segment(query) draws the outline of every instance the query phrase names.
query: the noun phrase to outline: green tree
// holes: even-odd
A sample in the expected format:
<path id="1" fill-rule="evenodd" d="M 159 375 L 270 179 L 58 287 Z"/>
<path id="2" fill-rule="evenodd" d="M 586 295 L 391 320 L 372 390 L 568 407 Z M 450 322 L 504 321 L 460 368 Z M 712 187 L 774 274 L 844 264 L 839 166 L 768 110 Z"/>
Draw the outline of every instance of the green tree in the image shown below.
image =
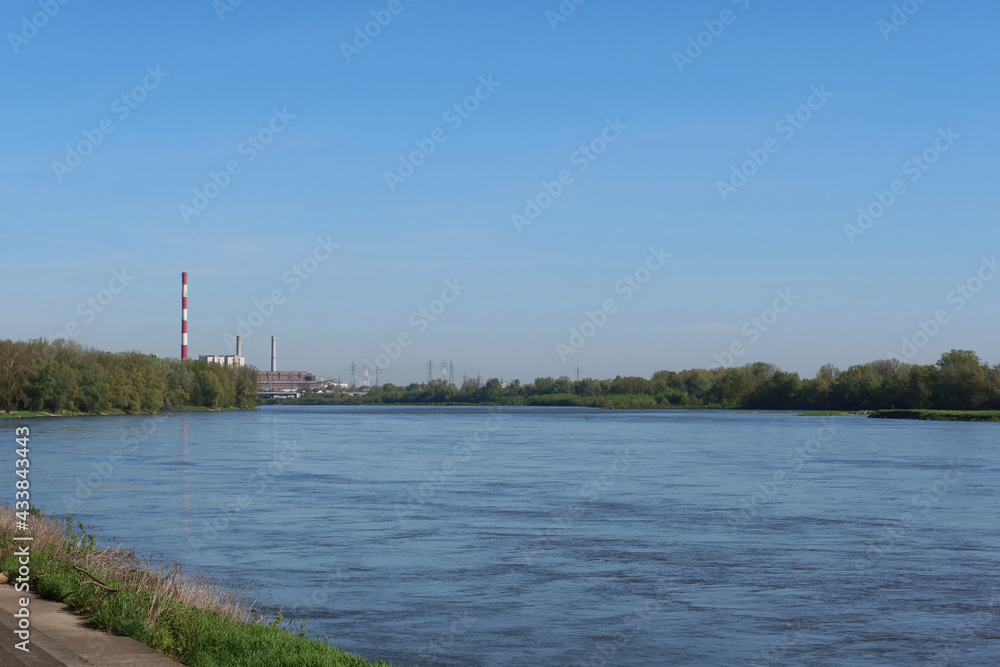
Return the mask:
<path id="1" fill-rule="evenodd" d="M 753 385 L 746 368 L 726 368 L 721 371 L 713 382 L 711 391 L 709 395 L 712 403 L 728 407 L 742 404 L 750 393 Z"/>
<path id="2" fill-rule="evenodd" d="M 617 376 L 612 384 L 610 394 L 629 395 L 639 395 L 649 393 L 650 389 L 650 385 L 649 381 L 642 377 L 632 376 L 625 377 Z"/>
<path id="3" fill-rule="evenodd" d="M 198 393 L 200 405 L 207 407 L 216 408 L 220 407 L 223 398 L 224 390 L 221 382 L 216 374 L 206 369 L 197 372 L 198 388 Z"/>
<path id="4" fill-rule="evenodd" d="M 258 370 L 252 366 L 239 367 L 234 371 L 235 377 L 235 395 L 236 407 L 244 410 L 254 408 L 258 402 L 257 392 L 258 388 Z"/>
<path id="5" fill-rule="evenodd" d="M 601 395 L 601 386 L 600 382 L 591 378 L 585 378 L 574 383 L 573 384 L 573 393 L 582 396 L 587 396 L 591 397 Z"/>
<path id="6" fill-rule="evenodd" d="M 875 409 L 881 407 L 880 392 L 882 381 L 881 377 L 869 365 L 854 365 L 839 375 L 832 385 L 831 392 L 833 403 L 838 409 L 856 410 Z"/>
<path id="7" fill-rule="evenodd" d="M 550 377 L 540 377 L 535 379 L 534 384 L 534 390 L 532 393 L 541 395 L 555 393 L 555 380 Z"/>
<path id="8" fill-rule="evenodd" d="M 27 401 L 26 389 L 34 370 L 32 363 L 32 354 L 28 344 L 20 341 L 5 340 L 0 342 L 0 399 L 6 406 L 7 411 L 14 411 L 26 405 Z"/>
<path id="9" fill-rule="evenodd" d="M 953 350 L 942 355 L 936 366 L 937 372 L 933 385 L 935 406 L 945 409 L 975 409 L 989 401 L 991 384 L 987 367 L 974 352 L 963 350 Z"/>
<path id="10" fill-rule="evenodd" d="M 747 396 L 746 403 L 747 407 L 774 409 L 791 409 L 795 407 L 801 383 L 798 373 L 787 373 L 778 371 L 761 382 L 751 394 Z"/>

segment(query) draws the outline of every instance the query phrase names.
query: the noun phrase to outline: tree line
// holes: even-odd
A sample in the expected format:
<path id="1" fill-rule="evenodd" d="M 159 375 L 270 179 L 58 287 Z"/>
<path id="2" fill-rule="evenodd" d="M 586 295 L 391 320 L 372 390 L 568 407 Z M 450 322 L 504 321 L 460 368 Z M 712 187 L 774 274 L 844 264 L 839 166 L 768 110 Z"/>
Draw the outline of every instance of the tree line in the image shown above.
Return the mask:
<path id="1" fill-rule="evenodd" d="M 653 408 L 661 407 L 829 410 L 846 411 L 892 409 L 1000 410 L 1000 363 L 989 367 L 973 351 L 951 350 L 930 366 L 904 363 L 896 359 L 884 359 L 853 366 L 843 371 L 827 363 L 813 378 L 801 379 L 798 374 L 785 372 L 773 364 L 759 362 L 737 367 L 656 372 L 649 378 L 619 376 L 611 380 L 540 377 L 525 385 L 516 380 L 506 385 L 496 378 L 483 382 L 470 380 L 461 387 L 439 380 L 404 387 L 388 384 L 372 389 L 363 396 L 349 396 L 344 393 L 303 397 L 301 403 L 389 404 L 450 403 L 460 404 L 561 405 L 592 407 Z"/>
<path id="2" fill-rule="evenodd" d="M 655 372 L 650 378 L 630 376 L 602 380 L 538 377 L 532 383 L 468 380 L 461 387 L 439 380 L 405 386 L 386 384 L 357 397 L 340 393 L 305 396 L 298 403 L 563 405 L 591 407 L 652 408 L 661 407 L 832 410 L 920 409 L 931 410 L 1000 410 L 1000 364 L 987 365 L 973 351 L 951 350 L 930 366 L 884 359 L 853 366 L 843 371 L 827 363 L 813 378 L 801 379 L 798 374 L 785 372 L 773 364 L 758 362 L 736 367 Z M 8 411 L 152 412 L 192 407 L 252 409 L 257 403 L 257 369 L 253 367 L 229 367 L 198 361 L 161 358 L 136 352 L 112 353 L 84 347 L 69 340 L 0 341 L 0 405 Z"/>
<path id="3" fill-rule="evenodd" d="M 8 411 L 73 411 L 96 413 L 119 410 L 134 413 L 145 413 L 194 407 L 251 409 L 257 405 L 257 369 L 253 367 L 229 367 L 197 361 L 162 358 L 137 352 L 112 353 L 84 347 L 74 342 L 61 339 L 51 342 L 40 339 L 27 341 L 0 340 L 0 405 Z"/>

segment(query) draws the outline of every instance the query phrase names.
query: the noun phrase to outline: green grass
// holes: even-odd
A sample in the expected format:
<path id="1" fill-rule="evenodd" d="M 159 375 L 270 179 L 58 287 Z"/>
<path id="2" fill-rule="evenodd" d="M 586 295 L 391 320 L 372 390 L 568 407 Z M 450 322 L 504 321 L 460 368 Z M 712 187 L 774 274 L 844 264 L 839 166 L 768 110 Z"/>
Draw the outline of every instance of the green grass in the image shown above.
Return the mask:
<path id="1" fill-rule="evenodd" d="M 991 422 L 1000 422 L 1000 411 L 944 410 L 880 410 L 872 412 L 868 417 L 875 418 L 944 421 L 968 421 Z"/>
<path id="2" fill-rule="evenodd" d="M 159 414 L 159 412 L 140 411 L 134 412 L 118 409 L 112 409 L 107 411 L 95 412 L 85 412 L 73 410 L 62 410 L 54 412 L 44 411 L 26 411 L 0 412 L 0 419 L 20 419 L 77 416 L 114 416 Z M 166 412 L 196 412 L 219 411 L 243 411 L 243 409 L 231 407 L 223 408 L 209 408 L 201 406 L 184 406 Z"/>
<path id="3" fill-rule="evenodd" d="M 30 587 L 41 597 L 63 603 L 100 628 L 135 639 L 191 667 L 256 667 L 263 665 L 278 667 L 389 667 L 385 662 L 373 663 L 329 645 L 328 641 L 306 637 L 305 623 L 281 618 L 264 619 L 243 601 L 203 577 L 186 577 L 177 565 L 155 567 L 149 560 L 138 559 L 132 551 L 119 549 L 97 550 L 95 539 L 78 524 L 81 532 L 75 532 L 69 519 L 65 528 L 49 517 L 33 512 Z M 19 564 L 13 553 L 14 513 L 8 505 L 0 508 L 0 571 L 16 572 Z M 117 592 L 104 590 L 90 583 L 93 579 L 74 567 L 82 567 Z"/>
<path id="4" fill-rule="evenodd" d="M 45 412 L 26 411 L 0 412 L 0 419 L 17 419 L 34 418 L 58 416 L 82 416 L 88 413 L 76 411 L 63 410 L 55 413 Z"/>

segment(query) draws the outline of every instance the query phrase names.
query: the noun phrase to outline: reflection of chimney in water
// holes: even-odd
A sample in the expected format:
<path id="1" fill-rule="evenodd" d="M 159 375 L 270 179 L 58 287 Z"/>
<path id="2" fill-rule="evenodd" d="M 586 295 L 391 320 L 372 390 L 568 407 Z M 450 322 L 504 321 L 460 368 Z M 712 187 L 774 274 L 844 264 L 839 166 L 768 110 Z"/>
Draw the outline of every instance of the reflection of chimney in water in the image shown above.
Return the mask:
<path id="1" fill-rule="evenodd" d="M 277 371 L 276 352 L 276 337 L 272 335 L 271 344 L 271 371 L 273 372 Z"/>

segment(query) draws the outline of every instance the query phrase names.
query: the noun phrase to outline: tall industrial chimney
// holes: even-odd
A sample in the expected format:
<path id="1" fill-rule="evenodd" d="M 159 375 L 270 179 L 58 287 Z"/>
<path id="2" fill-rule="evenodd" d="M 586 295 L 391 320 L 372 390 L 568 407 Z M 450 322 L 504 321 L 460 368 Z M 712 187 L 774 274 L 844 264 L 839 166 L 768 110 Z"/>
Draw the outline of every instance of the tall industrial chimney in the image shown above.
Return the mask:
<path id="1" fill-rule="evenodd" d="M 242 345 L 241 336 L 237 336 L 236 339 L 236 356 L 242 356 Z"/>
<path id="2" fill-rule="evenodd" d="M 182 272 L 182 333 L 181 360 L 188 359 L 188 276 L 187 272 Z"/>
<path id="3" fill-rule="evenodd" d="M 272 335 L 271 342 L 271 372 L 277 372 L 276 351 L 276 337 Z"/>

